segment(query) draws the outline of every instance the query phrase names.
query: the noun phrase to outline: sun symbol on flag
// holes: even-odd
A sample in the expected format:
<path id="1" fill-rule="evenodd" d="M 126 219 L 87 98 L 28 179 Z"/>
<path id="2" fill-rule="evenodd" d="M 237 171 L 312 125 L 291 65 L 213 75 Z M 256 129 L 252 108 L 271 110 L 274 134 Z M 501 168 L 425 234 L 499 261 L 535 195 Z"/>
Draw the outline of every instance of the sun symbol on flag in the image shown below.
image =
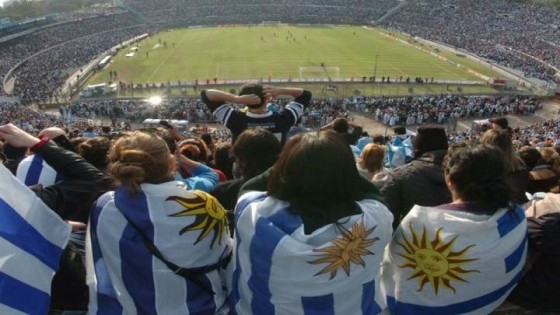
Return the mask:
<path id="1" fill-rule="evenodd" d="M 316 276 L 327 273 L 331 273 L 329 280 L 335 277 L 339 268 L 343 269 L 348 277 L 349 276 L 351 263 L 358 264 L 365 268 L 365 263 L 362 257 L 368 255 L 375 255 L 367 249 L 379 239 L 378 237 L 368 239 L 367 237 L 375 230 L 376 226 L 366 230 L 363 221 L 353 225 L 351 231 L 344 229 L 342 231 L 342 235 L 332 241 L 333 245 L 324 248 L 312 250 L 315 252 L 322 252 L 321 257 L 310 262 L 312 264 L 319 264 L 328 263 L 328 265 L 314 275 Z"/>
<path id="2" fill-rule="evenodd" d="M 186 198 L 175 196 L 168 197 L 165 201 L 174 200 L 186 209 L 168 216 L 173 217 L 195 216 L 195 221 L 189 225 L 181 229 L 179 233 L 181 235 L 189 231 L 202 230 L 194 244 L 196 244 L 207 236 L 211 231 L 215 231 L 211 244 L 212 249 L 217 238 L 220 245 L 222 237 L 227 225 L 227 221 L 226 212 L 220 203 L 212 196 L 201 191 L 195 191 L 189 191 L 195 196 L 192 198 Z"/>
<path id="3" fill-rule="evenodd" d="M 407 239 L 401 231 L 402 239 L 395 242 L 404 249 L 405 253 L 396 253 L 405 259 L 405 263 L 399 268 L 410 268 L 414 269 L 407 280 L 418 278 L 419 287 L 417 291 L 421 291 L 424 287 L 426 283 L 430 283 L 436 295 L 438 294 L 440 286 L 447 288 L 455 293 L 457 292 L 450 282 L 451 280 L 469 283 L 462 276 L 468 273 L 480 272 L 477 270 L 466 270 L 461 267 L 467 263 L 478 260 L 479 259 L 465 258 L 467 252 L 476 245 L 470 245 L 458 251 L 452 251 L 458 236 L 453 237 L 449 242 L 445 243 L 441 238 L 442 227 L 438 229 L 433 240 L 429 241 L 425 225 L 421 238 L 417 232 L 409 224 L 409 228 L 412 234 L 412 240 Z"/>

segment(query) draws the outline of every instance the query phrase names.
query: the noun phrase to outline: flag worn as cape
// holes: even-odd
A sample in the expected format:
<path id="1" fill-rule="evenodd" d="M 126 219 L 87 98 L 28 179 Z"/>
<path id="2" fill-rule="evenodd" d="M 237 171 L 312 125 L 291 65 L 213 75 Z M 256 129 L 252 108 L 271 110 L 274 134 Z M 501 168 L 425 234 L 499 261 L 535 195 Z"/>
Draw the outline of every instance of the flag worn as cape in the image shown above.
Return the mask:
<path id="1" fill-rule="evenodd" d="M 266 196 L 266 192 L 252 192 L 244 195 L 239 199 L 236 209 L 236 226 L 234 260 L 230 298 L 232 311 L 239 315 L 284 314 L 377 314 L 386 308 L 384 292 L 380 282 L 381 262 L 384 249 L 391 237 L 393 217 L 387 208 L 377 200 L 363 200 L 356 203 L 363 213 L 340 219 L 337 224 L 330 224 L 314 231 L 310 234 L 305 234 L 302 218 L 289 212 L 290 203 Z"/>
<path id="2" fill-rule="evenodd" d="M 384 270 L 383 279 L 387 290 L 389 310 L 394 314 L 488 314 L 502 303 L 520 278 L 526 257 L 527 247 L 527 225 L 523 210 L 518 206 L 515 210 L 501 209 L 491 216 L 437 208 L 414 206 L 398 227 L 388 248 L 383 266 Z"/>
<path id="3" fill-rule="evenodd" d="M 12 175 L 4 166 L 0 164 L 0 314 L 47 314 L 49 309 L 52 277 L 59 267 L 60 258 L 68 242 L 70 235 L 70 225 L 63 221 L 55 212 L 50 209 L 29 189 Z"/>
<path id="4" fill-rule="evenodd" d="M 194 281 L 176 274 L 148 250 L 139 231 L 144 233 L 167 260 L 183 268 L 200 268 L 215 264 L 229 255 L 232 249 L 232 241 L 228 234 L 225 211 L 216 199 L 204 192 L 185 190 L 181 182 L 172 181 L 160 184 L 141 184 L 141 193 L 133 194 L 122 188 L 108 193 L 99 198 L 91 213 L 87 240 L 86 263 L 90 293 L 89 314 L 218 314 L 222 311 L 227 311 L 226 293 L 223 287 L 225 269 L 215 269 L 209 272 L 197 275 Z M 215 294 L 210 294 L 206 288 L 212 289 Z"/>

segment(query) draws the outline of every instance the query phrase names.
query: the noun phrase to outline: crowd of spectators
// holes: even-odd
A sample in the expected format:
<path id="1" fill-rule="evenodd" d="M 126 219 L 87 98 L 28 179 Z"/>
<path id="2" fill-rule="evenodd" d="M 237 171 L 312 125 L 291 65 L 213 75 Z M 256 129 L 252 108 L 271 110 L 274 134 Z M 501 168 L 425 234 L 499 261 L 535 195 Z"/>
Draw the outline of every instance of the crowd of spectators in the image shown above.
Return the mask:
<path id="1" fill-rule="evenodd" d="M 478 1 L 472 0 L 453 0 L 444 2 L 432 0 L 412 1 L 384 24 L 388 27 L 396 29 L 411 35 L 447 44 L 459 49 L 463 49 L 504 66 L 522 71 L 526 77 L 533 77 L 550 82 L 559 81 L 555 74 L 560 66 L 560 48 L 558 41 L 560 30 L 558 22 L 560 18 L 560 11 L 549 7 L 525 4 L 512 1 L 501 0 L 497 1 L 489 0 Z"/>
<path id="2" fill-rule="evenodd" d="M 392 98 L 376 97 L 368 97 L 344 100 L 347 104 L 357 111 L 363 112 L 389 126 L 404 125 L 402 126 L 419 125 L 430 123 L 445 124 L 461 118 L 476 118 L 481 119 L 486 117 L 507 115 L 511 114 L 520 115 L 532 114 L 541 106 L 538 98 L 517 95 L 509 96 L 466 96 L 445 94 L 434 96 L 423 96 Z"/>
<path id="3" fill-rule="evenodd" d="M 82 14 L 72 15 L 67 19 L 42 28 L 36 29 L 30 33 L 4 41 L 0 47 L 0 82 L 2 82 L 9 71 L 21 62 L 37 53 L 64 43 L 68 45 L 49 50 L 37 56 L 42 67 L 47 73 L 40 72 L 42 76 L 49 76 L 53 71 L 60 72 L 66 72 L 68 66 L 80 66 L 86 63 L 97 54 L 126 39 L 125 36 L 135 35 L 145 30 L 141 26 L 124 32 L 120 29 L 142 24 L 133 14 L 126 12 L 121 9 L 97 12 L 101 15 Z M 47 93 L 49 91 L 32 91 L 24 94 L 24 98 L 34 98 L 28 93 Z M 20 73 L 25 84 L 30 83 L 25 73 Z M 0 85 L 0 95 L 6 95 L 3 85 Z M 36 62 L 31 61 L 31 66 L 37 66 Z M 41 84 L 36 81 L 32 84 Z M 19 92 L 23 91 L 20 86 Z M 47 64 L 42 63 L 47 60 Z"/>
<path id="4" fill-rule="evenodd" d="M 185 248 L 198 254 L 219 244 L 217 267 L 200 274 L 207 274 L 230 263 L 227 253 L 232 251 L 231 267 L 225 275 L 234 289 L 248 287 L 253 292 L 265 290 L 288 290 L 282 297 L 286 300 L 266 304 L 269 309 L 287 308 L 293 304 L 308 309 L 325 309 L 324 303 L 292 303 L 310 294 L 330 290 L 338 294 L 340 278 L 359 298 L 345 301 L 343 314 L 350 313 L 375 299 L 377 313 L 386 308 L 395 315 L 415 303 L 427 309 L 440 307 L 449 301 L 449 297 L 423 298 L 433 292 L 408 281 L 411 273 L 400 259 L 407 259 L 417 265 L 427 251 L 440 253 L 449 262 L 456 257 L 478 272 L 466 281 L 462 277 L 472 276 L 463 271 L 442 290 L 453 291 L 453 297 L 467 301 L 487 292 L 500 294 L 481 303 L 455 303 L 463 311 L 487 313 L 499 308 L 505 300 L 530 310 L 555 311 L 560 310 L 555 293 L 558 288 L 558 207 L 542 212 L 547 203 L 527 203 L 527 193 L 549 192 L 543 200 L 557 199 L 560 175 L 560 119 L 544 121 L 533 126 L 511 129 L 506 118 L 490 119 L 487 131 L 451 141 L 442 126 L 422 125 L 413 137 L 383 139 L 365 134 L 359 140 L 353 132 L 362 128 L 340 117 L 327 124 L 321 119 L 321 131 L 288 136 L 286 142 L 280 140 L 270 129 L 282 127 L 284 133 L 306 113 L 329 108 L 320 115 L 329 119 L 378 100 L 319 100 L 311 104 L 311 93 L 300 88 L 261 87 L 261 97 L 257 91 L 237 95 L 216 90 L 201 90 L 201 100 L 218 120 L 234 133 L 240 121 L 227 121 L 230 117 L 249 120 L 237 138 L 225 141 L 212 134 L 183 133 L 175 126 L 164 124 L 147 132 L 126 133 L 111 126 L 70 125 L 60 118 L 67 113 L 125 114 L 133 108 L 133 103 L 125 101 L 108 104 L 77 103 L 61 109 L 61 115 L 50 115 L 13 103 L 0 103 L 0 144 L 5 146 L 4 163 L 9 162 L 20 181 L 36 178 L 40 168 L 24 168 L 25 152 L 14 148 L 28 148 L 64 177 L 37 186 L 37 193 L 55 213 L 75 226 L 73 246 L 83 246 L 84 235 L 88 234 L 93 246 L 86 246 L 87 270 L 91 294 L 101 295 L 106 288 L 122 287 L 122 291 L 138 300 L 140 290 L 163 297 L 191 280 L 199 286 L 190 289 L 202 291 L 206 286 L 180 273 L 191 262 L 181 259 L 181 266 L 165 262 L 171 251 L 155 254 L 162 245 L 144 236 L 141 228 L 124 232 L 124 228 L 139 216 L 138 205 L 150 205 L 142 208 L 151 217 L 162 217 L 176 223 L 176 217 L 190 219 L 168 227 L 184 233 L 170 234 L 169 244 L 181 237 L 181 244 L 207 244 L 203 249 Z M 273 255 L 276 248 L 260 251 L 251 250 L 255 243 L 244 239 L 269 237 L 267 229 L 279 240 L 278 233 L 316 235 L 329 230 L 337 235 L 325 237 L 328 251 L 338 255 L 360 241 L 360 259 L 348 260 L 348 267 L 339 266 L 317 272 L 321 257 L 307 246 L 301 248 L 308 254 L 299 254 L 304 237 L 295 242 L 276 242 L 282 249 L 282 255 Z M 107 299 L 90 296 L 88 305 L 84 274 L 74 274 L 75 283 L 54 280 L 51 307 L 83 312 L 118 306 L 125 310 L 135 310 L 136 306 L 120 295 L 109 294 Z M 522 106 L 538 106 L 535 100 L 516 96 L 487 98 L 457 97 L 453 102 L 474 105 L 471 109 L 503 114 Z M 359 173 L 355 165 L 360 159 L 369 160 L 363 153 L 357 160 L 353 151 L 363 139 L 380 149 L 377 171 Z M 267 263 L 286 266 L 299 259 L 308 268 L 270 268 L 271 274 L 247 287 L 247 265 L 261 268 Z M 152 264 L 136 265 L 136 273 L 121 272 L 121 261 L 134 266 L 142 256 L 153 260 L 152 254 L 164 262 L 168 269 L 158 267 L 157 276 L 178 277 L 152 280 Z M 248 306 L 253 299 L 269 299 L 268 295 L 247 296 L 241 289 L 242 294 L 230 296 L 229 306 L 245 314 L 261 314 Z M 200 211 L 214 211 L 210 224 L 221 225 L 205 234 L 191 224 Z M 136 201 L 146 195 L 168 201 L 181 200 L 174 215 L 152 215 L 153 209 L 169 209 L 169 204 Z M 224 144 L 231 144 L 230 176 L 217 166 L 215 152 Z M 411 148 L 411 159 L 398 166 L 379 164 L 393 159 L 383 157 L 403 148 L 406 141 Z M 377 277 L 377 286 L 388 288 L 374 297 L 370 290 L 360 291 L 366 276 Z M 228 303 L 216 276 L 208 293 L 221 295 L 213 309 Z M 80 303 L 56 289 L 73 284 L 82 284 L 74 293 L 83 293 Z M 452 95 L 411 100 L 436 107 L 443 106 Z M 305 276 L 308 284 L 315 281 L 321 285 L 298 292 L 287 280 L 296 284 Z M 159 286 L 135 286 L 131 280 L 159 281 Z M 192 303 L 191 299 L 174 295 L 177 304 Z M 275 102 L 279 95 L 291 96 L 294 100 Z M 120 240 L 122 235 L 135 235 L 126 244 Z M 356 219 L 378 224 L 367 228 Z M 186 110 L 188 105 L 177 99 L 176 104 Z M 124 254 L 127 247 L 136 247 L 132 254 Z M 328 285 L 316 276 L 330 277 Z M 439 251 L 442 246 L 453 247 L 449 252 Z M 118 271 L 115 277 L 105 276 L 114 269 Z M 358 191 L 357 200 L 346 198 Z M 466 285 L 454 290 L 458 280 Z M 230 246 L 233 237 L 241 246 Z M 225 216 L 234 218 L 229 227 Z M 38 137 L 19 130 L 16 126 L 27 130 Z M 185 193 L 184 199 L 174 198 L 180 193 Z M 551 176 L 544 181 L 543 170 Z M 160 194 L 171 190 L 174 196 Z M 527 251 L 540 253 L 527 257 Z M 111 224 L 122 222 L 121 229 Z M 253 230 L 248 222 L 257 222 Z M 266 156 L 267 162 L 256 167 Z M 257 255 L 272 256 L 261 260 Z M 427 280 L 425 285 L 438 287 Z M 98 197 L 115 188 L 113 193 Z M 259 122 L 261 128 L 250 128 Z M 384 173 L 377 181 L 374 176 Z M 504 259 L 511 261 L 503 267 Z"/>
<path id="5" fill-rule="evenodd" d="M 235 3 L 226 0 L 210 1 L 189 0 L 157 1 L 129 0 L 124 3 L 140 12 L 153 21 L 166 25 L 205 25 L 251 23 L 260 23 L 264 21 L 280 21 L 284 23 L 315 23 L 350 24 L 363 23 L 370 24 L 382 16 L 392 8 L 396 6 L 398 2 L 393 0 L 376 1 L 375 5 L 363 0 L 343 1 L 334 0 L 324 1 L 311 0 L 307 1 L 262 1 L 248 0 Z"/>

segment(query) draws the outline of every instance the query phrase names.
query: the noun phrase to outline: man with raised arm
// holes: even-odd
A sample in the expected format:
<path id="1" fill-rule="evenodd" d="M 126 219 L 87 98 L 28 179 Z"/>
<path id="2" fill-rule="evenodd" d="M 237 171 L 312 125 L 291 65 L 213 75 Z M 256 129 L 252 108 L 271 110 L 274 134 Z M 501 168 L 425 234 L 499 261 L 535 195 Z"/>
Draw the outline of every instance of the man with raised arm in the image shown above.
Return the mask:
<path id="1" fill-rule="evenodd" d="M 271 132 L 281 141 L 282 145 L 285 143 L 287 133 L 291 127 L 295 125 L 297 121 L 303 114 L 305 107 L 309 105 L 312 95 L 309 91 L 299 88 L 283 88 L 268 86 L 263 86 L 259 84 L 247 84 L 242 86 L 239 95 L 229 93 L 217 90 L 203 90 L 201 93 L 201 99 L 213 113 L 216 118 L 231 131 L 233 144 L 243 130 L 251 128 L 260 128 L 265 129 Z M 268 103 L 280 96 L 290 96 L 295 99 L 289 103 L 282 109 L 278 111 L 272 111 L 267 108 Z M 240 109 L 232 104 L 239 104 L 246 105 L 246 109 Z"/>

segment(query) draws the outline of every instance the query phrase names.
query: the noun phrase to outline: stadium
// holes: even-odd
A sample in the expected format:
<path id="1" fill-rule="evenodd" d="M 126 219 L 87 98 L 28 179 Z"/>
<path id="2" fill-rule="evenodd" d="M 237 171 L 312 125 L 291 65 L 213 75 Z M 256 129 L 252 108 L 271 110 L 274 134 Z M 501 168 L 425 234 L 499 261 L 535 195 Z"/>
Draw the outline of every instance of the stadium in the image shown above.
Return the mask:
<path id="1" fill-rule="evenodd" d="M 119 1 L 61 14 L 48 14 L 19 24 L 5 19 L 2 29 L 1 95 L 23 103 L 55 108 L 81 101 L 96 103 L 102 100 L 144 100 L 152 97 L 179 102 L 196 98 L 200 89 L 210 86 L 233 92 L 243 83 L 254 82 L 282 85 L 297 84 L 312 91 L 317 98 L 378 97 L 402 97 L 443 94 L 474 95 L 514 95 L 555 96 L 558 82 L 558 49 L 555 43 L 558 27 L 548 13 L 553 9 L 545 5 L 536 7 L 502 1 L 475 5 L 477 19 L 464 27 L 462 3 L 447 3 L 434 10 L 430 1 L 378 1 L 374 6 L 362 1 L 316 3 L 312 1 L 277 3 L 244 2 L 235 4 L 218 2 L 210 4 L 194 1 Z M 499 18 L 482 10 L 486 5 L 493 7 Z M 526 15 L 530 11 L 532 23 L 517 23 Z M 434 23 L 424 24 L 426 18 Z M 504 35 L 500 29 L 508 29 Z"/>
<path id="2" fill-rule="evenodd" d="M 543 251 L 534 240 L 541 236 L 549 251 L 557 251 L 560 220 L 554 199 L 560 189 L 560 1 L 549 0 L 0 0 L 0 216 L 7 211 L 18 225 L 22 199 L 55 211 L 54 217 L 27 219 L 28 208 L 20 213 L 31 225 L 49 222 L 72 234 L 43 236 L 57 229 L 42 225 L 31 239 L 18 240 L 9 224 L 0 225 L 0 239 L 10 243 L 0 250 L 0 257 L 16 257 L 0 271 L 19 290 L 11 295 L 0 289 L 0 313 L 62 314 L 66 311 L 101 313 L 198 313 L 227 314 L 227 299 L 231 312 L 242 314 L 314 314 L 441 313 L 545 314 L 558 312 L 558 257 L 544 253 L 527 258 L 527 251 Z M 77 264 L 78 274 L 51 282 L 61 256 L 67 256 L 73 243 L 71 264 Z M 37 254 L 28 242 L 44 238 L 37 246 L 52 251 Z M 242 196 L 245 185 L 268 194 Z M 366 167 L 367 154 L 376 155 L 377 169 Z M 38 273 L 37 277 L 17 271 L 19 264 Z M 226 282 L 219 269 L 232 266 Z M 21 302 L 29 293 L 38 304 Z M 408 292 L 409 296 L 390 295 L 389 290 Z M 265 204 L 266 211 L 243 216 Z M 256 237 L 259 232 L 271 239 L 265 242 Z M 477 233 L 480 222 L 491 222 Z M 226 292 L 220 282 L 233 286 Z"/>

